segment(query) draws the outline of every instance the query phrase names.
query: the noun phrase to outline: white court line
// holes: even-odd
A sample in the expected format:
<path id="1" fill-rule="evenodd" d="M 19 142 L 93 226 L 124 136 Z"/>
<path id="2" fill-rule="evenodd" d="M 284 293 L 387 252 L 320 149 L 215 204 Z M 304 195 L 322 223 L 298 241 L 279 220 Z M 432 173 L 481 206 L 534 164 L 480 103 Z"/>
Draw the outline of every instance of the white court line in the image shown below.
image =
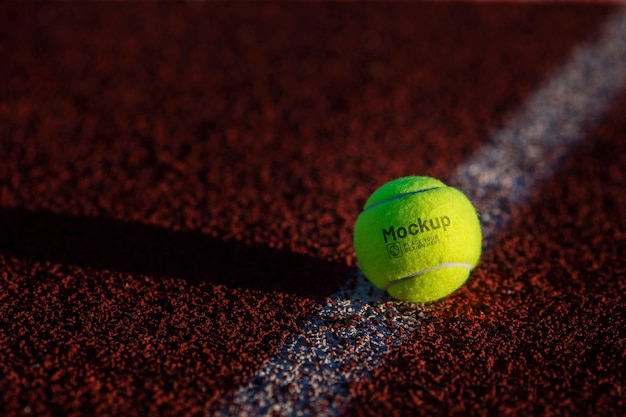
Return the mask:
<path id="1" fill-rule="evenodd" d="M 597 125 L 618 93 L 626 88 L 626 8 L 621 8 L 608 19 L 597 38 L 576 48 L 564 66 L 546 80 L 504 127 L 493 134 L 491 140 L 458 169 L 450 184 L 460 186 L 475 203 L 482 217 L 485 239 L 490 241 L 507 226 L 511 209 L 523 204 L 539 185 L 558 169 L 559 161 Z M 358 274 L 349 287 L 331 296 L 318 312 L 305 323 L 298 333 L 289 338 L 273 359 L 266 362 L 248 382 L 227 398 L 216 416 L 252 416 L 273 414 L 296 416 L 319 415 L 339 415 L 350 400 L 348 383 L 370 377 L 372 371 L 381 365 L 389 351 L 403 342 L 413 329 L 419 326 L 421 314 L 416 306 L 392 301 Z"/>
<path id="2" fill-rule="evenodd" d="M 458 168 L 456 177 L 449 182 L 466 191 L 480 212 L 486 235 L 494 235 L 497 230 L 502 230 L 510 219 L 506 207 L 521 206 L 536 189 L 538 185 L 550 177 L 559 168 L 559 163 L 575 145 L 581 142 L 599 123 L 615 97 L 626 88 L 626 7 L 622 7 L 607 20 L 595 42 L 579 45 L 573 52 L 568 62 L 549 78 L 543 84 L 527 101 L 524 107 L 508 121 L 507 125 L 493 134 L 491 140 L 481 148 L 463 165 Z"/>

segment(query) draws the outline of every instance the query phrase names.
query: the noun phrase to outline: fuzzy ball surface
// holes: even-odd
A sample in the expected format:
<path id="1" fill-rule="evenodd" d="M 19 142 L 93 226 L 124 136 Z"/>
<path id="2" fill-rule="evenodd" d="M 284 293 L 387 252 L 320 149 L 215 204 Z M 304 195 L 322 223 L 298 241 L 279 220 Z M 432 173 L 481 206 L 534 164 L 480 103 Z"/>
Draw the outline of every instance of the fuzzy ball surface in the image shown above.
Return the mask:
<path id="1" fill-rule="evenodd" d="M 376 287 L 386 290 L 396 299 L 412 302 L 430 302 L 446 297 L 464 284 L 480 259 L 482 244 L 482 234 L 478 215 L 470 200 L 460 191 L 434 178 L 421 176 L 410 176 L 396 179 L 384 184 L 371 195 L 357 219 L 354 232 L 354 246 L 358 262 L 364 274 Z"/>

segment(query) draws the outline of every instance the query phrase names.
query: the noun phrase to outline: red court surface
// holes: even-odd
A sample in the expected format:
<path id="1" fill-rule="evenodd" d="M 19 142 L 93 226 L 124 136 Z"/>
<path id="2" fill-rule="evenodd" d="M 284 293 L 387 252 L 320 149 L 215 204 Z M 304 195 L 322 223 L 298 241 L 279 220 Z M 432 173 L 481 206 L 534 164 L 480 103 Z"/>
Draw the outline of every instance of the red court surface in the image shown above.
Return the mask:
<path id="1" fill-rule="evenodd" d="M 512 118 L 578 52 L 601 38 L 606 23 L 621 10 L 613 4 L 329 3 L 12 3 L 0 4 L 0 337 L 0 416 L 293 415 L 467 415 L 626 416 L 626 95 L 620 82 L 598 90 L 600 97 L 615 97 L 581 126 L 580 139 L 552 161 L 550 175 L 525 186 L 524 198 L 502 197 L 503 220 L 486 230 L 481 261 L 465 286 L 445 299 L 425 305 L 384 299 L 365 301 L 354 291 L 342 301 L 383 311 L 380 320 L 342 316 L 325 323 L 329 302 L 360 273 L 351 241 L 354 223 L 368 195 L 387 180 L 407 175 L 430 175 L 455 184 L 455 171 L 511 122 Z M 315 366 L 289 384 L 265 370 L 292 348 L 310 345 L 322 368 L 330 355 L 307 332 L 339 328 L 386 334 L 384 355 L 374 350 L 333 358 L 333 380 L 317 377 Z M 624 55 L 607 55 L 607 75 L 626 71 Z M 242 387 L 268 393 L 265 406 L 245 402 Z M 558 104 L 566 111 L 579 98 L 576 91 L 564 91 Z M 400 338 L 391 319 L 414 323 Z M 286 362 L 298 376 L 301 368 L 296 355 Z M 463 187 L 470 199 L 481 194 L 472 184 Z M 298 381 L 313 381 L 313 388 L 299 388 Z M 513 171 L 533 173 L 524 163 Z M 520 178 L 503 176 L 503 186 Z"/>

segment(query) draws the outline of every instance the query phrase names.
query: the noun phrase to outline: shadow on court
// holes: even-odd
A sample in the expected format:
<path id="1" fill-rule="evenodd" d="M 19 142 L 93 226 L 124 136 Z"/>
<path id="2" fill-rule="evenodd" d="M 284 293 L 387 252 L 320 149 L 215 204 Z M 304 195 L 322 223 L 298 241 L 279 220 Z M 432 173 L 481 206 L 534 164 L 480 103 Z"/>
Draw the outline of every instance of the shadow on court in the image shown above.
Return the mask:
<path id="1" fill-rule="evenodd" d="M 348 266 L 261 245 L 250 245 L 239 242 L 228 242 L 197 232 L 174 231 L 156 226 L 110 219 L 69 216 L 45 211 L 30 211 L 19 208 L 1 208 L 0 213 L 0 254 L 41 261 L 48 261 L 97 269 L 107 269 L 130 274 L 144 274 L 156 277 L 169 277 L 182 278 L 194 283 L 210 283 L 270 292 L 275 291 L 320 299 L 335 292 L 345 280 L 351 270 Z"/>

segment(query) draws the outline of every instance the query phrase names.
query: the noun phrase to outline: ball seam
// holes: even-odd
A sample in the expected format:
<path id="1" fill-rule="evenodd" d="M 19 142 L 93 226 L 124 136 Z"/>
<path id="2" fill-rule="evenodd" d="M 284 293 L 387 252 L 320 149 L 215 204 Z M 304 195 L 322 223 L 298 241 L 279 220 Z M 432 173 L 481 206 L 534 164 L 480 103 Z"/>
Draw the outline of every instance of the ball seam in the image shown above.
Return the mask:
<path id="1" fill-rule="evenodd" d="M 373 208 L 392 201 L 408 196 L 417 194 L 442 188 L 448 188 L 439 186 L 437 187 L 432 187 L 414 191 L 398 194 L 370 205 L 371 206 L 364 207 L 363 212 L 373 209 Z"/>
<path id="2" fill-rule="evenodd" d="M 469 272 L 472 268 L 472 266 L 470 263 L 460 262 L 449 262 L 445 263 L 442 263 L 436 266 L 426 268 L 411 274 L 390 282 L 384 287 L 384 290 L 388 291 L 391 287 L 397 284 L 420 275 L 437 270 L 449 268 L 460 267 L 464 267 L 468 269 Z"/>

